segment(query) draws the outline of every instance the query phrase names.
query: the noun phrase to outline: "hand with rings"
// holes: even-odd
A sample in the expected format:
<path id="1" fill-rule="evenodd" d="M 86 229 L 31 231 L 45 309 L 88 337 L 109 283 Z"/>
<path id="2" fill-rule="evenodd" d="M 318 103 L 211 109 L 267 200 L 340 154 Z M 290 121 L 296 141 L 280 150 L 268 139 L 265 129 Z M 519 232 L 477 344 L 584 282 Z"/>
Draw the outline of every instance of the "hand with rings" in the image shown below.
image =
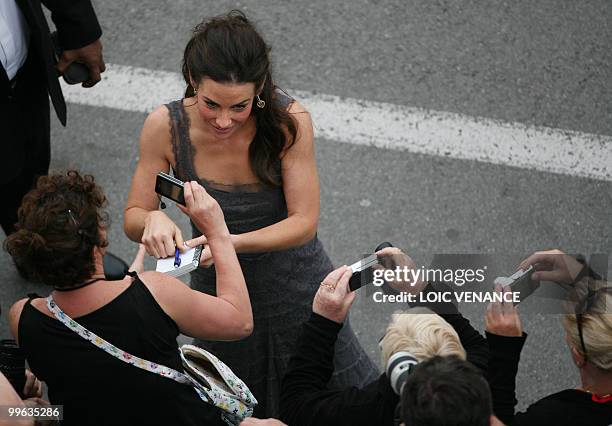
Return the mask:
<path id="1" fill-rule="evenodd" d="M 324 282 L 321 282 L 320 286 L 325 288 L 328 289 L 333 292 L 335 290 L 335 286 L 331 284 L 327 283 L 323 281 Z"/>
<path id="2" fill-rule="evenodd" d="M 343 323 L 354 300 L 355 296 L 354 292 L 349 291 L 348 283 L 352 273 L 351 269 L 346 266 L 343 266 L 329 273 L 323 281 L 322 281 L 313 301 L 313 312 L 337 323 Z"/>

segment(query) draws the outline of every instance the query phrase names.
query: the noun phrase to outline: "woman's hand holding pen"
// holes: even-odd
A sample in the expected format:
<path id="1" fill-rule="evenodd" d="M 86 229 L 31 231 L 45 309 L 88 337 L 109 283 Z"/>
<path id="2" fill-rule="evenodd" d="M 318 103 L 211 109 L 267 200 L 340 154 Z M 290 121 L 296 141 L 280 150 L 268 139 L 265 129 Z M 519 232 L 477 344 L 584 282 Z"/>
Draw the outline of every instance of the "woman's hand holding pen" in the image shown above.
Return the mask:
<path id="1" fill-rule="evenodd" d="M 176 246 L 183 249 L 184 245 L 183 235 L 177 225 L 163 212 L 157 210 L 149 212 L 145 220 L 145 226 L 141 242 L 145 247 L 147 253 L 157 259 L 169 257 L 174 255 Z"/>

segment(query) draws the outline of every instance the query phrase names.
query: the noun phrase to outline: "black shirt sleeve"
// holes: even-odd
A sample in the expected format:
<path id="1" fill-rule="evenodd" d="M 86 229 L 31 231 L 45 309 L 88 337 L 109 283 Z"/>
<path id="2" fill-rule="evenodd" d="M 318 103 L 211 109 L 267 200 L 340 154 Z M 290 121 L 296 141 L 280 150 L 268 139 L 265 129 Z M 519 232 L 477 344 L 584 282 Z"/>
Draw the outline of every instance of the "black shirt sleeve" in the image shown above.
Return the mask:
<path id="1" fill-rule="evenodd" d="M 491 390 L 493 405 L 493 410 L 495 414 L 500 420 L 506 424 L 511 424 L 514 418 L 514 408 L 518 402 L 515 395 L 516 377 L 521 352 L 527 336 L 526 332 L 520 337 L 510 337 L 497 335 L 486 332 L 490 356 L 487 377 Z"/>
<path id="2" fill-rule="evenodd" d="M 292 426 L 329 424 L 344 425 L 392 424 L 394 407 L 398 400 L 384 375 L 363 388 L 350 387 L 339 391 L 326 389 L 333 372 L 333 364 L 334 348 L 338 333 L 343 326 L 314 313 L 303 326 L 294 354 L 291 358 L 281 387 L 280 416 L 283 421 Z"/>
<path id="3" fill-rule="evenodd" d="M 41 0 L 45 7 L 51 11 L 51 17 L 57 28 L 59 40 L 62 47 L 65 50 L 75 49 L 83 47 L 95 41 L 101 37 L 102 31 L 90 0 Z"/>

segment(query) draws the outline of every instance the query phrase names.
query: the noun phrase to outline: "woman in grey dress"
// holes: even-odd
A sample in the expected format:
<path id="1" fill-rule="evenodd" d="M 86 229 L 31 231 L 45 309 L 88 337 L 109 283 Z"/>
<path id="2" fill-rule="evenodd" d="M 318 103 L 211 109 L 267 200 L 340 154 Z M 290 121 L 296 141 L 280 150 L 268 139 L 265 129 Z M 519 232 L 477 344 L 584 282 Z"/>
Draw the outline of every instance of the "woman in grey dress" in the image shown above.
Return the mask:
<path id="1" fill-rule="evenodd" d="M 184 98 L 159 107 L 148 116 L 142 129 L 140 156 L 125 211 L 125 231 L 130 238 L 144 243 L 149 253 L 159 258 L 174 255 L 174 246 L 183 247 L 182 231 L 158 208 L 158 199 L 154 191 L 156 173 L 171 169 L 176 177 L 184 181 L 199 181 L 221 206 L 245 276 L 253 309 L 254 333 L 240 342 L 196 341 L 229 365 L 248 385 L 258 400 L 256 416 L 277 416 L 280 384 L 302 323 L 310 316 L 312 300 L 320 283 L 333 267 L 316 234 L 319 211 L 319 192 L 310 115 L 299 103 L 275 88 L 271 76 L 267 45 L 242 13 L 234 11 L 226 16 L 215 18 L 197 26 L 185 50 L 183 72 L 188 87 Z M 377 369 L 360 346 L 348 322 L 344 327 L 336 348 L 336 370 L 330 386 L 364 385 L 377 376 Z M 191 278 L 192 287 L 214 295 L 215 269 L 206 246 L 207 240 L 193 227 L 193 238 L 189 243 L 206 245 L 201 261 L 204 266 L 193 272 Z"/>

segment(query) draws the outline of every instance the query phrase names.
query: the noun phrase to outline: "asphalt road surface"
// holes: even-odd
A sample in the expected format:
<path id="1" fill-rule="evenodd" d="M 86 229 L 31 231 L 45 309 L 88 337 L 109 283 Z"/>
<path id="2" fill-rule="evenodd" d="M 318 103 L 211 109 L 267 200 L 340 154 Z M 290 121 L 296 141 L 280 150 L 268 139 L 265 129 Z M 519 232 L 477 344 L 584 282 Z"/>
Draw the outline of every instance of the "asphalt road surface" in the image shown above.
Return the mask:
<path id="1" fill-rule="evenodd" d="M 605 1 L 404 1 L 216 2 L 189 1 L 106 1 L 94 2 L 103 30 L 104 55 L 107 63 L 145 68 L 152 71 L 179 72 L 182 52 L 191 28 L 202 18 L 240 7 L 255 21 L 271 46 L 277 83 L 285 89 L 458 114 L 464 117 L 482 117 L 514 126 L 571 130 L 573 134 L 597 135 L 599 153 L 612 152 L 612 3 Z M 425 266 L 441 253 L 476 253 L 492 255 L 491 270 L 511 273 L 520 260 L 538 249 L 559 248 L 572 253 L 611 253 L 612 178 L 585 178 L 569 169 L 553 174 L 537 167 L 514 167 L 511 162 L 481 162 L 444 155 L 430 155 L 399 149 L 388 149 L 318 136 L 316 145 L 321 188 L 319 235 L 335 265 L 352 263 L 384 240 L 391 241 Z M 136 162 L 139 132 L 146 114 L 93 104 L 69 103 L 67 128 L 62 128 L 52 116 L 53 171 L 75 168 L 95 175 L 110 200 L 112 251 L 128 259 L 137 249 L 122 233 L 122 210 Z M 545 395 L 580 383 L 569 355 L 558 316 L 540 312 L 537 296 L 521 306 L 523 327 L 529 334 L 519 369 L 517 393 L 521 409 Z M 375 304 L 362 289 L 350 318 L 363 346 L 374 359 L 379 359 L 377 341 L 396 306 Z M 11 303 L 32 290 L 45 295 L 47 289 L 20 280 L 5 251 L 0 254 L 2 320 L 0 336 L 8 335 L 6 313 Z M 483 305 L 465 306 L 465 314 L 482 330 Z M 492 125 L 481 136 L 494 145 L 498 128 Z M 583 138 L 570 139 L 580 153 Z M 187 230 L 187 223 L 177 210 L 173 214 Z M 156 95 L 145 89 L 142 102 Z M 551 159 L 539 158 L 543 165 Z"/>

